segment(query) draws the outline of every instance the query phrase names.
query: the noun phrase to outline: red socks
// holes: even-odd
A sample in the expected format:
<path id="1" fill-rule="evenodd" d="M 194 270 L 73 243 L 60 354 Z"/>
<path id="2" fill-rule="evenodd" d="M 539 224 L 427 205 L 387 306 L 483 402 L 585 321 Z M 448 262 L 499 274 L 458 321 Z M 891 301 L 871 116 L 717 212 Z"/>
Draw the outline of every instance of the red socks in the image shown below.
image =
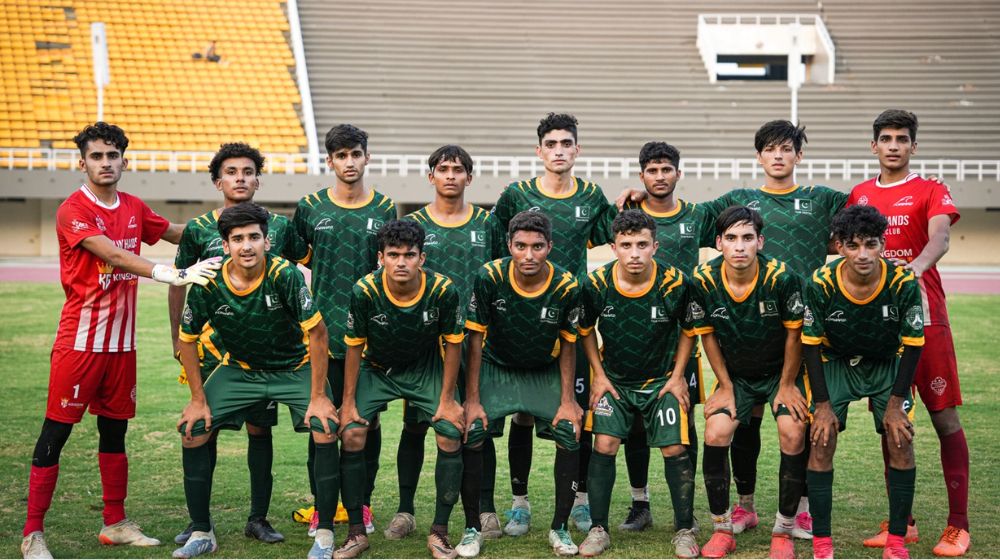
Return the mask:
<path id="1" fill-rule="evenodd" d="M 27 515 L 22 536 L 26 536 L 32 532 L 44 530 L 44 517 L 51 504 L 52 499 L 58 476 L 59 464 L 48 467 L 38 467 L 33 465 L 30 470 Z"/>
<path id="2" fill-rule="evenodd" d="M 103 511 L 104 525 L 109 526 L 125 519 L 124 502 L 127 494 L 128 472 L 128 461 L 125 453 L 99 453 L 98 457 L 103 491 L 103 499 L 105 506 Z"/>
<path id="3" fill-rule="evenodd" d="M 959 430 L 940 439 L 940 451 L 942 467 L 949 501 L 949 510 L 948 525 L 967 530 L 969 529 L 967 512 L 968 506 L 969 471 L 969 452 L 964 430 Z"/>

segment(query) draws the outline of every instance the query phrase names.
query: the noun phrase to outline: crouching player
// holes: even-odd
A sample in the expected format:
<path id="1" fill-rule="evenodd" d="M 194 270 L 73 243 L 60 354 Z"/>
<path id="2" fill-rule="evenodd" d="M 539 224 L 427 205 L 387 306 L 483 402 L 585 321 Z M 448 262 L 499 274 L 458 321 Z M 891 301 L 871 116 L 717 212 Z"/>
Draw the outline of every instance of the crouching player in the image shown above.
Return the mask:
<path id="1" fill-rule="evenodd" d="M 657 264 L 653 257 L 658 247 L 655 237 L 656 225 L 652 218 L 639 210 L 626 210 L 612 221 L 613 247 L 617 259 L 591 273 L 583 285 L 580 331 L 582 343 L 593 372 L 590 407 L 595 444 L 590 460 L 588 485 L 593 526 L 579 548 L 582 557 L 598 556 L 609 548 L 608 515 L 616 473 L 616 455 L 622 439 L 628 437 L 636 416 L 644 422 L 647 445 L 660 448 L 664 461 L 666 481 L 671 493 L 677 534 L 674 539 L 678 558 L 696 558 L 699 551 L 693 531 L 694 470 L 687 452 L 689 393 L 684 371 L 695 339 L 680 335 L 680 324 L 687 307 L 687 289 L 683 274 L 675 268 Z M 594 326 L 599 328 L 603 342 L 603 352 L 598 350 Z"/>
<path id="2" fill-rule="evenodd" d="M 802 336 L 804 356 L 816 404 L 811 431 L 812 445 L 808 466 L 808 478 L 814 523 L 813 549 L 816 558 L 833 558 L 831 527 L 833 461 L 839 431 L 845 430 L 849 403 L 868 396 L 877 432 L 888 436 L 890 462 L 888 471 L 889 523 L 883 558 L 909 558 L 904 542 L 914 494 L 915 464 L 912 443 L 913 436 L 911 384 L 924 341 L 920 289 L 913 271 L 894 265 L 879 256 L 884 248 L 887 219 L 871 206 L 854 206 L 841 211 L 831 224 L 835 245 L 842 258 L 816 270 L 806 288 L 806 309 Z"/>
<path id="3" fill-rule="evenodd" d="M 691 301 L 688 312 L 689 334 L 699 334 L 718 382 L 715 390 L 705 404 L 706 423 L 703 468 L 706 490 L 714 528 L 713 535 L 701 550 L 705 558 L 721 558 L 735 550 L 733 511 L 729 509 L 729 447 L 738 426 L 751 420 L 753 407 L 769 402 L 777 424 L 781 456 L 779 470 L 778 511 L 772 533 L 770 558 L 794 558 L 793 533 L 796 513 L 803 490 L 807 457 L 804 448 L 808 414 L 808 396 L 802 364 L 800 340 L 804 307 L 801 294 L 801 278 L 789 270 L 788 264 L 758 253 L 764 246 L 763 221 L 759 213 L 744 206 L 732 206 L 723 211 L 716 220 L 716 247 L 723 255 L 697 267 L 691 277 Z"/>
<path id="4" fill-rule="evenodd" d="M 404 399 L 432 421 L 438 449 L 435 473 L 437 493 L 435 515 L 426 544 L 434 558 L 454 558 L 458 554 L 448 541 L 448 521 L 461 489 L 463 469 L 461 442 L 464 431 L 463 407 L 457 401 L 457 377 L 460 364 L 464 311 L 459 304 L 459 292 L 446 276 L 423 269 L 425 232 L 418 223 L 410 221 L 392 221 L 383 226 L 377 235 L 380 270 L 365 276 L 356 283 L 352 291 L 344 341 L 347 346 L 343 403 L 341 410 L 343 446 L 341 470 L 343 478 L 343 501 L 348 513 L 350 526 L 347 539 L 335 553 L 337 558 L 355 558 L 369 547 L 362 514 L 366 473 L 364 450 L 369 425 L 386 404 L 397 399 Z"/>
<path id="5" fill-rule="evenodd" d="M 209 514 L 213 471 L 208 443 L 212 430 L 223 428 L 238 429 L 254 406 L 273 400 L 290 406 L 296 431 L 311 431 L 317 447 L 315 470 L 320 525 L 309 558 L 330 558 L 333 550 L 333 517 L 339 492 L 339 456 L 336 444 L 337 415 L 326 378 L 327 362 L 327 329 L 300 271 L 290 261 L 268 254 L 268 211 L 257 205 L 246 201 L 224 210 L 217 221 L 227 259 L 222 265 L 221 278 L 190 290 L 180 326 L 180 357 L 187 374 L 192 399 L 183 411 L 177 427 L 182 432 L 184 488 L 193 531 L 185 545 L 172 553 L 175 558 L 190 558 L 216 551 L 217 545 Z M 196 345 L 202 330 L 210 321 L 229 351 L 204 386 Z"/>

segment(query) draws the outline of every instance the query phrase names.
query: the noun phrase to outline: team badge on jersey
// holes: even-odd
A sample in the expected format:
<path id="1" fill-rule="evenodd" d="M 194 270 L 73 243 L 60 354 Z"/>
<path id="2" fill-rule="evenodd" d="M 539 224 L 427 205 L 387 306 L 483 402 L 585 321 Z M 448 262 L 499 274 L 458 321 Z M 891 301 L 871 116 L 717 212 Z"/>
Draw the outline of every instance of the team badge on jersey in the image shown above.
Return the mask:
<path id="1" fill-rule="evenodd" d="M 436 306 L 423 311 L 422 316 L 424 325 L 430 325 L 436 323 L 439 319 L 439 310 Z"/>
<path id="2" fill-rule="evenodd" d="M 909 325 L 913 330 L 922 329 L 924 324 L 921 306 L 913 306 L 907 311 L 905 320 L 907 325 Z"/>
<path id="3" fill-rule="evenodd" d="M 304 286 L 299 290 L 298 298 L 301 309 L 306 311 L 311 310 L 313 301 L 308 287 Z"/>
<path id="4" fill-rule="evenodd" d="M 805 306 L 802 300 L 801 295 L 799 291 L 794 291 L 789 297 L 786 303 L 786 306 L 790 314 L 798 314 L 803 312 Z"/>
<path id="5" fill-rule="evenodd" d="M 664 322 L 668 320 L 666 309 L 662 306 L 651 306 L 651 313 L 650 317 L 652 322 L 656 323 L 660 322 Z"/>
<path id="6" fill-rule="evenodd" d="M 367 232 L 373 234 L 377 234 L 378 232 L 385 223 L 381 220 L 373 218 L 368 218 L 367 223 Z"/>
<path id="7" fill-rule="evenodd" d="M 776 302 L 772 300 L 765 300 L 759 302 L 759 313 L 761 317 L 771 317 L 779 315 L 778 307 Z"/>
<path id="8" fill-rule="evenodd" d="M 693 301 L 689 303 L 686 321 L 690 322 L 700 320 L 705 317 L 705 312 L 703 308 L 696 302 Z"/>
<path id="9" fill-rule="evenodd" d="M 478 247 L 484 247 L 486 238 L 486 232 L 482 230 L 475 230 L 470 232 L 471 242 L 472 245 Z"/>
<path id="10" fill-rule="evenodd" d="M 282 308 L 281 300 L 274 294 L 265 294 L 265 300 L 268 310 L 271 311 L 276 310 Z"/>
<path id="11" fill-rule="evenodd" d="M 595 407 L 593 411 L 595 415 L 600 416 L 609 417 L 613 415 L 614 409 L 610 403 L 608 398 L 605 394 L 598 402 Z"/>
<path id="12" fill-rule="evenodd" d="M 559 309 L 557 308 L 543 306 L 541 310 L 540 319 L 542 322 L 553 323 L 557 323 L 559 318 Z"/>
<path id="13" fill-rule="evenodd" d="M 678 224 L 680 236 L 683 238 L 693 238 L 695 234 L 695 229 L 692 223 L 686 222 L 682 222 Z"/>
<path id="14" fill-rule="evenodd" d="M 896 322 L 899 320 L 897 307 L 894 305 L 882 305 L 882 315 L 884 320 Z"/>
<path id="15" fill-rule="evenodd" d="M 794 209 L 797 214 L 803 214 L 812 215 L 812 201 L 808 199 L 800 199 L 796 198 L 794 201 Z"/>

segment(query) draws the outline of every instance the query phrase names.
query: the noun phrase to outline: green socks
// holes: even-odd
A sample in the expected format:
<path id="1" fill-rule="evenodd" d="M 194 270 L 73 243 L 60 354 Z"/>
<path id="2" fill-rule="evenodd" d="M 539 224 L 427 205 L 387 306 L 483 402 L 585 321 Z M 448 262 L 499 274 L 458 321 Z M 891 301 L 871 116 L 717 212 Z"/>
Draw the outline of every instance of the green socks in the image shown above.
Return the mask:
<path id="1" fill-rule="evenodd" d="M 182 447 L 182 459 L 184 475 L 184 490 L 193 530 L 206 532 L 211 530 L 209 507 L 212 481 L 212 473 L 211 450 L 207 443 L 199 447 L 190 448 Z"/>
<path id="2" fill-rule="evenodd" d="M 462 483 L 463 463 L 461 450 L 453 452 L 446 452 L 438 447 L 435 471 L 435 479 L 437 495 L 434 519 L 433 524 L 446 527 L 453 509 L 458 500 L 461 490 Z"/>
<path id="3" fill-rule="evenodd" d="M 616 477 L 616 456 L 603 454 L 595 450 L 591 453 L 588 477 L 588 490 L 593 526 L 599 526 L 608 531 L 608 520 L 611 498 Z"/>
<path id="4" fill-rule="evenodd" d="M 337 443 L 315 444 L 315 471 L 314 476 L 317 489 L 316 500 L 316 506 L 319 522 L 318 528 L 333 530 L 333 518 L 336 512 L 337 501 L 340 493 L 340 475 L 339 454 Z"/>
<path id="5" fill-rule="evenodd" d="M 692 529 L 694 519 L 693 508 L 695 485 L 695 473 L 692 461 L 687 451 L 676 456 L 663 458 L 666 482 L 670 491 L 674 515 L 675 530 Z"/>
<path id="6" fill-rule="evenodd" d="M 911 514 L 915 487 L 915 468 L 902 470 L 889 467 L 888 472 L 889 506 L 889 534 L 905 537 L 909 518 Z"/>
<path id="7" fill-rule="evenodd" d="M 366 468 L 364 450 L 360 451 L 344 451 L 340 454 L 341 484 L 342 502 L 348 513 L 350 525 L 363 525 L 362 508 L 366 485 Z"/>
<path id="8" fill-rule="evenodd" d="M 249 470 L 250 488 L 250 514 L 248 520 L 258 518 L 266 518 L 268 512 L 272 494 L 273 482 L 272 466 L 273 462 L 273 450 L 271 434 L 264 436 L 248 435 L 247 464 Z"/>
<path id="9" fill-rule="evenodd" d="M 810 512 L 813 518 L 813 537 L 831 537 L 832 495 L 832 490 L 834 474 L 833 470 L 826 472 L 807 470 L 806 478 L 809 490 Z M 912 500 L 912 485 L 910 495 Z M 902 523 L 906 523 L 905 516 Z M 903 530 L 905 534 L 905 524 Z"/>

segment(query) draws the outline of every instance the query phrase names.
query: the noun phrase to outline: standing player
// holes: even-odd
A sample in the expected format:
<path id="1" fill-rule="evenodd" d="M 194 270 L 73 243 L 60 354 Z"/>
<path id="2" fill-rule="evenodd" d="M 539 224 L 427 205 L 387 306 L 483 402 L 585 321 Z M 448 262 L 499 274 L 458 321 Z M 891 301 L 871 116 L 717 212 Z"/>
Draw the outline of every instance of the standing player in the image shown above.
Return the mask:
<path id="1" fill-rule="evenodd" d="M 428 178 L 435 191 L 434 201 L 404 218 L 419 223 L 426 233 L 423 250 L 426 255 L 425 266 L 449 277 L 458 293 L 461 307 L 465 309 L 471 296 L 472 282 L 476 272 L 489 259 L 491 218 L 487 211 L 465 202 L 464 191 L 472 181 L 473 159 L 461 146 L 447 145 L 434 151 L 428 158 Z M 399 504 L 397 512 L 384 531 L 385 538 L 392 540 L 402 539 L 416 528 L 414 517 L 414 497 L 424 459 L 424 437 L 430 425 L 421 415 L 417 407 L 407 405 L 396 459 L 399 484 Z M 491 526 L 490 538 L 498 538 L 501 534 L 498 520 L 494 513 L 466 519 L 466 530 L 475 529 L 469 538 L 478 543 L 480 534 L 486 536 L 483 525 Z M 468 470 L 482 471 L 483 447 L 475 448 L 467 446 L 463 448 L 463 462 Z M 464 496 L 462 502 L 468 504 L 470 500 L 480 500 L 479 496 Z M 478 462 L 478 466 L 468 469 L 469 462 Z M 493 438 L 487 438 L 486 443 L 492 447 Z M 487 494 L 492 496 L 492 483 Z M 463 548 L 460 543 L 456 548 L 461 552 Z"/>
<path id="2" fill-rule="evenodd" d="M 759 252 L 764 246 L 763 221 L 757 212 L 740 205 L 724 210 L 716 222 L 716 247 L 723 255 L 697 267 L 693 272 L 688 336 L 700 335 L 717 380 L 716 388 L 705 404 L 704 480 L 715 532 L 700 552 L 707 558 L 721 558 L 736 550 L 729 498 L 728 448 L 738 425 L 749 422 L 753 407 L 769 402 L 778 428 L 781 457 L 778 480 L 778 510 L 772 532 L 770 558 L 795 558 L 792 536 L 797 508 L 803 492 L 808 454 L 804 451 L 808 416 L 808 391 L 804 382 L 800 340 L 804 307 L 801 296 L 802 280 L 783 262 L 766 257 Z"/>
<path id="3" fill-rule="evenodd" d="M 483 430 L 507 415 L 520 411 L 551 425 L 556 445 L 554 468 L 555 480 L 555 509 L 548 537 L 555 554 L 574 555 L 578 552 L 566 526 L 573 503 L 573 486 L 579 470 L 579 439 L 582 410 L 574 397 L 575 347 L 579 309 L 579 283 L 571 272 L 547 260 L 552 247 L 551 223 L 542 212 L 520 212 L 509 221 L 508 248 L 512 256 L 487 263 L 479 271 L 475 280 L 466 328 L 470 330 L 467 348 L 466 409 L 469 421 L 468 442 L 474 446 L 484 435 Z M 480 477 L 474 475 L 465 478 L 473 483 Z M 483 427 L 480 419 L 489 418 Z"/>
<path id="4" fill-rule="evenodd" d="M 88 407 L 96 417 L 99 434 L 99 461 L 104 501 L 104 525 L 98 537 L 103 544 L 159 545 L 159 541 L 143 534 L 136 523 L 126 518 L 124 509 L 129 471 L 124 442 L 129 419 L 135 416 L 136 388 L 135 322 L 138 275 L 174 285 L 205 284 L 219 266 L 216 260 L 197 263 L 183 271 L 155 264 L 139 256 L 140 243 L 155 244 L 160 238 L 176 244 L 180 239 L 183 226 L 170 223 L 152 211 L 138 198 L 118 190 L 118 183 L 128 162 L 124 155 L 129 142 L 121 128 L 101 121 L 83 129 L 74 139 L 80 151 L 79 169 L 87 176 L 83 185 L 62 203 L 57 212 L 57 234 L 60 250 L 60 275 L 66 298 L 52 352 L 46 416 L 33 453 L 21 552 L 25 558 L 52 558 L 44 538 L 44 516 L 50 507 L 59 472 L 59 457 L 75 423 L 79 423 Z"/>
<path id="5" fill-rule="evenodd" d="M 310 194 L 299 201 L 292 223 L 297 234 L 310 248 L 303 262 L 312 269 L 311 283 L 318 307 L 328 321 L 330 358 L 328 373 L 334 396 L 334 404 L 340 406 L 343 387 L 344 360 L 346 352 L 344 335 L 351 290 L 356 281 L 377 268 L 377 233 L 384 223 L 396 219 L 396 208 L 390 198 L 365 186 L 365 168 L 370 158 L 367 146 L 368 134 L 348 123 L 332 127 L 326 136 L 327 164 L 336 177 L 334 186 Z M 370 508 L 370 498 L 378 468 L 378 459 L 381 448 L 381 431 L 377 417 L 369 427 L 365 450 L 368 478 L 365 494 L 363 512 L 367 533 L 375 530 Z M 311 520 L 310 532 L 314 531 L 318 519 L 313 508 L 303 508 L 292 515 L 298 519 Z M 313 472 L 314 444 L 309 440 L 309 472 Z M 315 496 L 315 481 L 310 477 L 310 485 Z"/>
<path id="6" fill-rule="evenodd" d="M 839 432 L 845 429 L 849 404 L 867 396 L 878 433 L 888 437 L 889 464 L 887 478 L 890 517 L 882 558 L 910 558 L 904 542 L 914 494 L 915 470 L 912 440 L 914 436 L 910 388 L 924 342 L 922 302 L 915 273 L 879 257 L 885 246 L 886 219 L 875 208 L 854 206 L 839 212 L 831 228 L 837 252 L 843 257 L 815 271 L 805 291 L 806 309 L 802 336 L 803 352 L 815 403 L 811 434 L 812 443 L 807 472 L 814 522 L 813 554 L 815 558 L 833 558 L 831 531 L 833 460 Z"/>
<path id="7" fill-rule="evenodd" d="M 572 171 L 580 149 L 577 132 L 578 121 L 573 115 L 549 113 L 538 125 L 536 153 L 546 169 L 542 176 L 510 184 L 501 195 L 493 211 L 495 219 L 493 241 L 498 255 L 506 253 L 505 237 L 510 221 L 517 212 L 535 210 L 546 214 L 552 222 L 552 252 L 550 260 L 580 277 L 587 274 L 586 249 L 590 246 L 599 246 L 611 241 L 606 227 L 602 227 L 605 213 L 612 209 L 599 185 L 573 177 Z M 530 504 L 527 498 L 528 478 L 531 468 L 532 430 L 533 420 L 520 413 L 512 418 L 508 447 L 513 503 L 510 520 L 503 531 L 511 536 L 523 535 L 530 527 Z M 581 462 L 576 497 L 571 518 L 581 531 L 589 531 L 591 521 L 586 490 L 587 471 L 591 446 L 591 435 L 586 431 L 581 437 Z M 588 407 L 590 371 L 584 354 L 578 349 L 576 374 L 574 385 L 578 405 Z M 539 435 L 546 435 L 549 430 L 540 426 Z"/>
<path id="8" fill-rule="evenodd" d="M 239 428 L 247 414 L 273 399 L 290 407 L 296 431 L 310 431 L 317 444 L 316 472 L 317 502 L 321 522 L 308 558 L 329 558 L 333 550 L 333 518 L 339 487 L 338 453 L 336 445 L 337 417 L 326 376 L 327 358 L 327 330 L 320 313 L 316 309 L 302 273 L 289 261 L 269 254 L 268 211 L 250 201 L 224 209 L 216 222 L 227 257 L 221 270 L 221 280 L 190 291 L 179 331 L 181 359 L 189 376 L 191 399 L 177 424 L 182 437 L 185 494 L 193 530 L 186 544 L 173 552 L 173 558 L 191 558 L 216 551 L 217 545 L 209 514 L 213 474 L 211 453 L 207 446 L 212 430 Z M 210 378 L 203 384 L 196 343 L 210 322 L 228 350 Z"/>
<path id="9" fill-rule="evenodd" d="M 687 289 L 684 276 L 678 269 L 657 263 L 654 257 L 658 247 L 655 237 L 656 225 L 652 218 L 638 210 L 629 210 L 617 215 L 611 226 L 615 237 L 612 247 L 617 259 L 591 273 L 583 286 L 580 335 L 594 374 L 591 395 L 592 425 L 595 441 L 589 472 L 593 526 L 579 548 L 583 557 L 598 556 L 610 547 L 608 516 L 615 476 L 615 458 L 622 438 L 632 436 L 629 431 L 636 422 L 647 424 L 643 443 L 660 449 L 663 456 L 666 481 L 671 491 L 676 534 L 673 539 L 676 556 L 683 558 L 696 558 L 699 552 L 693 529 L 694 470 L 688 452 L 688 386 L 684 373 L 694 340 L 684 335 L 678 340 L 677 331 L 687 309 Z M 604 350 L 599 350 L 594 329 L 599 324 Z"/>
<path id="10" fill-rule="evenodd" d="M 419 224 L 409 221 L 393 221 L 384 226 L 378 234 L 380 269 L 359 280 L 353 288 L 344 341 L 348 346 L 345 364 L 342 416 L 343 457 L 342 464 L 344 505 L 350 520 L 349 533 L 344 543 L 335 553 L 337 558 L 355 558 L 369 547 L 361 510 L 364 493 L 366 460 L 363 454 L 368 425 L 390 401 L 406 398 L 408 407 L 418 408 L 434 427 L 438 451 L 435 475 L 437 494 L 435 514 L 426 545 L 434 558 L 455 558 L 456 552 L 448 540 L 448 521 L 460 491 L 463 470 L 461 440 L 464 433 L 463 407 L 457 402 L 457 377 L 461 359 L 461 345 L 464 335 L 460 296 L 448 277 L 423 269 L 425 233 Z"/>
<path id="11" fill-rule="evenodd" d="M 950 226 L 959 220 L 959 213 L 946 187 L 936 182 L 923 179 L 909 169 L 910 156 L 916 152 L 917 117 L 912 113 L 900 110 L 887 110 L 877 117 L 873 125 L 872 151 L 879 159 L 881 175 L 854 187 L 849 204 L 870 205 L 884 214 L 889 223 L 886 233 L 884 256 L 905 262 L 904 268 L 913 272 L 919 283 L 925 321 L 924 330 L 927 349 L 917 366 L 914 382 L 927 409 L 940 442 L 940 454 L 949 504 L 947 527 L 933 551 L 938 556 L 963 556 L 970 546 L 968 514 L 969 451 L 957 410 L 962 401 L 954 349 L 943 288 L 936 264 L 949 249 Z M 879 547 L 884 545 L 887 527 L 884 523 L 879 534 L 865 541 L 865 546 Z M 918 539 L 916 525 L 909 524 L 906 537 L 909 543 Z M 883 455 L 888 469 L 890 459 L 883 435 Z"/>
<path id="12" fill-rule="evenodd" d="M 704 206 L 691 203 L 675 197 L 675 188 L 681 176 L 679 150 L 672 145 L 661 142 L 647 142 L 639 152 L 640 175 L 647 196 L 642 202 L 626 202 L 626 209 L 638 209 L 650 217 L 656 225 L 656 240 L 660 246 L 653 257 L 662 265 L 673 266 L 685 271 L 693 270 L 699 261 L 699 249 L 703 246 L 714 246 L 714 219 L 705 212 Z M 650 452 L 642 418 L 637 414 L 631 430 L 625 442 L 625 455 L 632 495 L 632 502 L 625 521 L 619 525 L 619 530 L 640 531 L 652 526 L 648 481 Z M 704 389 L 702 385 L 701 355 L 695 343 L 685 371 L 689 392 L 688 429 L 687 438 L 689 442 L 687 453 L 691 460 L 693 469 L 697 472 L 698 440 L 692 412 L 695 404 L 704 402 Z M 673 339 L 667 346 L 671 353 L 677 345 Z"/>
<path id="13" fill-rule="evenodd" d="M 202 259 L 224 256 L 223 241 L 218 230 L 218 218 L 224 209 L 252 199 L 260 184 L 260 176 L 265 160 L 258 150 L 244 143 L 228 143 L 222 145 L 209 164 L 209 171 L 214 185 L 223 195 L 223 207 L 194 218 L 187 223 L 181 238 L 174 264 L 176 268 L 185 268 Z M 250 513 L 244 531 L 246 536 L 270 543 L 283 541 L 284 537 L 270 525 L 267 519 L 273 484 L 272 466 L 273 458 L 271 427 L 277 424 L 277 408 L 272 400 L 252 413 L 246 423 L 248 440 L 247 463 L 250 474 Z M 270 214 L 267 233 L 270 254 L 294 259 L 303 257 L 297 235 L 292 230 L 288 218 L 278 214 Z M 220 337 L 209 323 L 198 342 L 201 370 L 206 378 L 221 361 L 226 352 Z M 168 293 L 168 306 L 175 357 L 179 358 L 179 329 L 185 294 L 184 287 L 170 286 Z M 216 461 L 218 432 L 214 431 L 208 444 L 213 469 Z M 185 544 L 191 533 L 191 525 L 175 537 L 176 544 Z M 186 383 L 186 374 L 182 367 L 180 382 Z"/>

